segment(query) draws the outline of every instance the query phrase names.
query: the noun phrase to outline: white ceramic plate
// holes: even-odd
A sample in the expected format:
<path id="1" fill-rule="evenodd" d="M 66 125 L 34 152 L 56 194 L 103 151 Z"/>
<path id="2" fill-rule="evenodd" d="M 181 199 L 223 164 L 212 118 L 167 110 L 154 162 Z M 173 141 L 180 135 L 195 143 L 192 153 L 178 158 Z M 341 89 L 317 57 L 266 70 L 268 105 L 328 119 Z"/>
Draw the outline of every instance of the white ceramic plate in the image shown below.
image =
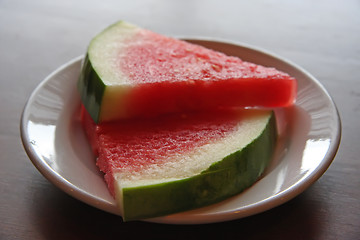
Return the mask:
<path id="1" fill-rule="evenodd" d="M 279 141 L 274 159 L 262 178 L 246 191 L 221 203 L 195 210 L 147 220 L 154 222 L 178 224 L 195 224 L 217 222 L 236 219 L 259 213 L 279 205 L 291 199 L 302 192 L 321 176 L 332 162 L 340 142 L 341 130 L 340 119 L 336 108 L 330 96 L 319 82 L 307 72 L 297 66 L 271 54 L 252 47 L 209 40 L 188 40 L 232 55 L 238 56 L 244 60 L 267 66 L 271 66 L 288 73 L 298 79 L 298 96 L 296 105 L 290 108 L 276 110 L 280 135 Z M 28 155 L 35 166 L 46 178 L 68 194 L 92 206 L 114 214 L 119 214 L 114 200 L 109 194 L 102 175 L 95 165 L 95 158 L 92 153 L 79 122 L 79 113 L 80 101 L 76 86 L 80 70 L 82 57 L 78 57 L 58 69 L 45 79 L 33 92 L 24 109 L 21 121 L 21 133 L 23 144 Z"/>

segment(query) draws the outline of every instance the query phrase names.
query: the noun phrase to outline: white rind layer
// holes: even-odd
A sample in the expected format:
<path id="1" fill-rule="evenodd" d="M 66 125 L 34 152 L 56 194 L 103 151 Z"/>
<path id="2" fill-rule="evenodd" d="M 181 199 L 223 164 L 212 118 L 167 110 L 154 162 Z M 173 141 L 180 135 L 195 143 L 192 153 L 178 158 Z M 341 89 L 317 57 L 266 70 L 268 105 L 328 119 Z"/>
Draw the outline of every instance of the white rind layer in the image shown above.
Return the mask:
<path id="1" fill-rule="evenodd" d="M 125 22 L 119 22 L 115 24 L 110 26 L 106 29 L 100 34 L 95 37 L 90 43 L 88 50 L 88 55 L 92 65 L 94 69 L 105 85 L 109 86 L 114 85 L 130 85 L 128 79 L 119 69 L 118 59 L 121 59 L 121 54 L 126 54 L 126 51 L 124 51 L 128 46 L 127 39 L 130 39 L 141 29 L 136 26 Z"/>
<path id="2" fill-rule="evenodd" d="M 131 44 L 135 44 L 133 42 L 129 42 L 126 40 L 130 39 L 141 30 L 139 27 L 125 22 L 119 22 L 109 27 L 91 41 L 88 50 L 88 55 L 93 68 L 104 84 L 106 86 L 102 101 L 101 115 L 100 121 L 107 121 L 125 116 L 127 116 L 126 107 L 127 93 L 131 93 L 132 85 L 128 77 L 119 70 L 119 64 L 118 59 L 121 59 L 126 53 L 125 49 Z M 117 109 L 114 110 L 114 102 L 117 102 Z"/>

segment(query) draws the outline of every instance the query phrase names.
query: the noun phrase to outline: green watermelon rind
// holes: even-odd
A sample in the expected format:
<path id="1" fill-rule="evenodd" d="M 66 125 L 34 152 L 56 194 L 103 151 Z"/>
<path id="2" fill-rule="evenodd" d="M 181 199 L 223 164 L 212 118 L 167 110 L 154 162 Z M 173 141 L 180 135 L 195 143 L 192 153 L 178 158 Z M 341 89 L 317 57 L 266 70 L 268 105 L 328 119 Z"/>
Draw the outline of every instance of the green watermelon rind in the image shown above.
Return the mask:
<path id="1" fill-rule="evenodd" d="M 78 81 L 77 87 L 80 94 L 81 100 L 83 104 L 86 109 L 90 114 L 95 123 L 99 123 L 101 120 L 101 112 L 103 101 L 105 95 L 105 91 L 108 85 L 104 82 L 99 71 L 99 74 L 96 69 L 92 63 L 92 58 L 91 50 L 101 38 L 103 34 L 109 31 L 113 28 L 117 28 L 119 26 L 127 26 L 128 24 L 123 21 L 119 21 L 106 28 L 92 39 L 88 47 L 86 55 L 83 62 L 82 67 Z"/>
<path id="2" fill-rule="evenodd" d="M 99 122 L 101 106 L 102 99 L 105 91 L 106 86 L 96 72 L 93 67 L 87 54 L 84 59 L 82 70 L 79 78 L 78 85 L 78 90 L 80 94 L 81 100 L 87 111 L 95 122 Z"/>
<path id="3" fill-rule="evenodd" d="M 102 112 L 103 104 L 104 99 L 106 94 L 110 95 L 112 94 L 106 93 L 106 89 L 110 87 L 104 80 L 104 76 L 101 77 L 101 70 L 94 67 L 92 63 L 94 59 L 91 53 L 94 46 L 100 42 L 103 35 L 117 28 L 130 29 L 136 28 L 136 26 L 128 23 L 124 21 L 119 21 L 106 28 L 92 39 L 88 47 L 86 55 L 83 62 L 82 67 L 78 81 L 77 87 L 80 94 L 81 100 L 83 104 L 86 109 L 90 114 L 95 123 L 99 123 L 106 114 Z M 126 86 L 123 87 L 126 89 Z"/>
<path id="4" fill-rule="evenodd" d="M 276 122 L 274 113 L 272 113 L 270 118 L 262 133 L 244 148 L 227 156 L 222 160 L 216 163 L 212 164 L 209 168 L 198 175 L 184 179 L 156 184 L 122 189 L 122 200 L 119 204 L 122 208 L 122 216 L 124 221 L 128 221 L 135 220 L 158 217 L 206 206 L 219 202 L 240 193 L 255 183 L 263 173 L 265 169 L 271 160 L 275 147 L 277 135 Z"/>

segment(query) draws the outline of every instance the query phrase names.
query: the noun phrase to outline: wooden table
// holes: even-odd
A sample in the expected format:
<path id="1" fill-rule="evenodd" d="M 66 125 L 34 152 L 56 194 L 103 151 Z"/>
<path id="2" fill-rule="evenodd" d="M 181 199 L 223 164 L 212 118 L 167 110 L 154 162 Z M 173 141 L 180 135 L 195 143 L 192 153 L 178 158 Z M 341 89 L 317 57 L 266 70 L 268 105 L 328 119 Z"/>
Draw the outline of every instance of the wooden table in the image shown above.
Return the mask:
<path id="1" fill-rule="evenodd" d="M 360 2 L 355 0 L 339 1 L 266 1 L 262 0 L 250 1 L 169 1 L 163 0 L 133 1 L 47 1 L 43 0 L 23 1 L 1 0 L 0 5 L 0 239 L 112 239 L 125 237 L 159 239 L 199 239 L 203 237 L 225 239 L 360 239 L 360 144 Z M 123 19 L 160 33 L 178 37 L 211 37 L 247 43 L 269 50 L 298 64 L 314 75 L 329 91 L 337 105 L 342 119 L 342 143 L 335 159 L 325 174 L 313 185 L 293 200 L 261 214 L 229 222 L 201 225 L 165 225 L 142 222 L 122 223 L 121 218 L 89 206 L 65 194 L 44 178 L 31 163 L 22 146 L 19 130 L 21 112 L 32 91 L 48 74 L 67 61 L 84 53 L 90 39 L 103 28 L 119 19 Z"/>

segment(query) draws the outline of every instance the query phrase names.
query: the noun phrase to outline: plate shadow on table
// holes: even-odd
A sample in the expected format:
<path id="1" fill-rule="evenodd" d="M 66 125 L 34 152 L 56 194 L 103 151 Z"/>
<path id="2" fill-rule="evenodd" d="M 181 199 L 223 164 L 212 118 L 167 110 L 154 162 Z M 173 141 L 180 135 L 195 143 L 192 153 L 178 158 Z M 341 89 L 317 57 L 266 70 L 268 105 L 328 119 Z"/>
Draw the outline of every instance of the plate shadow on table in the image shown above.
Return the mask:
<path id="1" fill-rule="evenodd" d="M 132 222 L 122 222 L 121 217 L 111 214 L 105 212 L 89 206 L 71 197 L 54 187 L 49 183 L 45 188 L 39 189 L 42 193 L 33 195 L 33 201 L 34 205 L 31 213 L 34 219 L 41 219 L 37 224 L 38 230 L 47 239 L 111 239 L 123 237 L 130 237 L 133 239 L 145 238 L 150 239 L 202 239 L 206 237 L 213 239 L 217 238 L 222 239 L 263 239 L 266 235 L 268 239 L 317 239 L 321 227 L 318 222 L 313 222 L 313 215 L 320 209 L 325 207 L 311 200 L 311 194 L 305 192 L 287 203 L 273 209 L 257 215 L 233 221 L 219 223 L 198 225 L 170 225 L 151 223 L 138 221 Z"/>

